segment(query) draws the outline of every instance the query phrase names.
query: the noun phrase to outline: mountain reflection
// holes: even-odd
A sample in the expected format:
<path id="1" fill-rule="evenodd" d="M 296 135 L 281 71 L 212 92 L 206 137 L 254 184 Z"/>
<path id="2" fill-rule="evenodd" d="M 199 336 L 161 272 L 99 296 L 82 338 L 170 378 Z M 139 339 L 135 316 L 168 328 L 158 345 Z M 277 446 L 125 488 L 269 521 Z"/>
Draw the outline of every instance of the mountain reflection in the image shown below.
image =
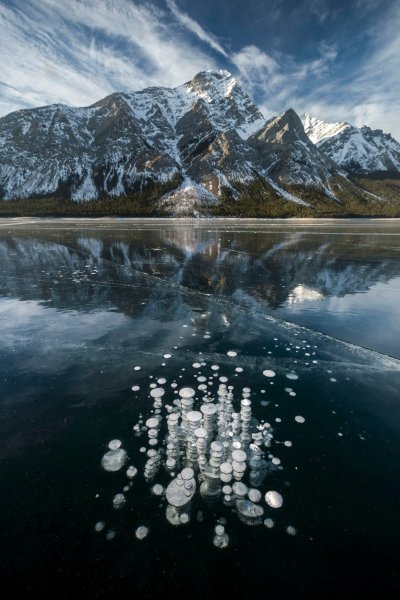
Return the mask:
<path id="1" fill-rule="evenodd" d="M 297 303 L 311 302 L 332 296 L 339 297 L 366 291 L 379 282 L 387 282 L 400 274 L 400 265 L 387 237 L 348 233 L 347 235 L 311 235 L 305 231 L 220 231 L 180 226 L 175 228 L 145 229 L 101 229 L 79 230 L 26 229 L 10 235 L 1 231 L 0 243 L 1 279 L 1 294 L 27 300 L 51 301 L 54 305 L 65 308 L 106 307 L 111 305 L 128 314 L 151 301 L 152 297 L 168 294 L 165 282 L 178 286 L 202 293 L 238 298 L 243 294 L 268 307 L 276 308 Z M 120 286 L 136 287 L 140 306 L 125 306 L 122 289 L 105 285 L 110 281 Z M 146 292 L 140 277 L 140 272 L 154 276 Z"/>

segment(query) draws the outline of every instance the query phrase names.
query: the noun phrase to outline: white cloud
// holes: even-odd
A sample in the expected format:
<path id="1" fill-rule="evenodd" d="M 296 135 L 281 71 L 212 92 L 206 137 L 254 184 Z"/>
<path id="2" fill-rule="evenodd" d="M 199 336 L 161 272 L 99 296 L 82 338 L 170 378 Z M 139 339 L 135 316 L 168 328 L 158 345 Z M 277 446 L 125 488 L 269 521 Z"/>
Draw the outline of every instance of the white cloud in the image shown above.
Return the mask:
<path id="1" fill-rule="evenodd" d="M 226 58 L 228 56 L 226 52 L 215 36 L 205 31 L 200 24 L 185 13 L 179 10 L 175 0 L 166 0 L 166 4 L 180 24 L 196 36 L 202 41 L 209 45 L 212 49 L 220 53 Z"/>
<path id="2" fill-rule="evenodd" d="M 128 0 L 105 0 L 101 3 L 94 0 L 71 0 L 67 3 L 61 3 L 54 0 L 25 0 L 23 10 L 0 4 L 0 54 L 3 58 L 0 73 L 0 115 L 19 108 L 57 102 L 86 106 L 115 91 L 140 89 L 152 85 L 176 86 L 190 79 L 198 71 L 216 66 L 213 58 L 192 45 L 183 34 L 164 19 L 165 15 L 153 6 L 139 6 Z"/>

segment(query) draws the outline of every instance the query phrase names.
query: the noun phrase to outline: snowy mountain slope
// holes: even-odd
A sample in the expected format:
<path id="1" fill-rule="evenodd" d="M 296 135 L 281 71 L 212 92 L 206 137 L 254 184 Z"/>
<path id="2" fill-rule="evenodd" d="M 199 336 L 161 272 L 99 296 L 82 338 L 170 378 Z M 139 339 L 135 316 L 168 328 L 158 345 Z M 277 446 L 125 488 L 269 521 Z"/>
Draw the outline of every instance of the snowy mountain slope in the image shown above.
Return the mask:
<path id="1" fill-rule="evenodd" d="M 248 140 L 260 153 L 263 159 L 263 165 L 268 175 L 281 183 L 292 183 L 318 186 L 324 188 L 325 184 L 336 171 L 336 165 L 317 148 L 309 139 L 304 130 L 301 120 L 292 108 L 283 114 L 270 120 Z"/>
<path id="2" fill-rule="evenodd" d="M 341 167 L 349 172 L 394 171 L 400 171 L 400 145 L 390 134 L 386 134 L 379 130 L 373 130 L 366 126 L 359 128 L 344 122 L 330 123 L 311 117 L 307 112 L 301 116 L 305 130 L 311 141 L 317 145 L 319 149 L 332 159 Z"/>
<path id="3" fill-rule="evenodd" d="M 341 166 L 354 159 L 356 145 L 359 168 L 393 168 L 400 164 L 399 145 L 389 136 L 364 128 L 358 130 L 347 124 L 326 124 L 309 116 L 303 121 L 310 136 L 317 140 L 317 146 L 311 142 L 298 115 L 291 109 L 267 122 L 257 107 L 228 71 L 202 71 L 190 81 L 176 88 L 154 87 L 132 93 L 114 93 L 86 108 L 73 108 L 60 104 L 16 111 L 0 119 L 0 198 L 4 199 L 55 196 L 81 201 L 107 196 L 121 196 L 133 191 L 143 191 L 153 182 L 167 182 L 170 189 L 179 187 L 161 202 L 176 206 L 178 215 L 202 204 L 212 204 L 229 187 L 233 198 L 237 195 L 236 183 L 246 184 L 264 177 L 280 196 L 291 201 L 302 202 L 284 187 L 290 185 L 317 187 L 323 195 L 333 198 L 329 182 L 339 172 L 334 160 Z"/>
<path id="4" fill-rule="evenodd" d="M 349 123 L 345 122 L 330 123 L 313 117 L 308 113 L 303 113 L 300 117 L 306 133 L 311 141 L 312 142 L 317 145 L 321 141 L 332 137 L 340 133 L 351 126 Z"/>
<path id="5" fill-rule="evenodd" d="M 65 194 L 76 200 L 83 200 L 104 195 L 119 195 L 143 185 L 148 179 L 166 180 L 190 166 L 193 158 L 222 132 L 235 129 L 241 138 L 246 138 L 264 123 L 263 116 L 229 72 L 201 72 L 189 82 L 175 89 L 154 88 L 132 93 L 115 93 L 87 108 L 72 108 L 62 105 L 57 105 L 15 112 L 0 119 L 0 196 L 8 199 L 50 194 Z"/>

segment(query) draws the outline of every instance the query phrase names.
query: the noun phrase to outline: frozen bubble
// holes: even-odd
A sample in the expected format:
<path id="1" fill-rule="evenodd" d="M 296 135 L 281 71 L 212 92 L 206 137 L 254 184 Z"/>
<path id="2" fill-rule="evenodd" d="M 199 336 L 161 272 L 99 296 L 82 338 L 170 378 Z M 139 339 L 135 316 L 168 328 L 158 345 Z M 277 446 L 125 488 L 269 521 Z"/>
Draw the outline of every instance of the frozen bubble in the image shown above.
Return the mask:
<path id="1" fill-rule="evenodd" d="M 110 441 L 108 445 L 109 449 L 112 450 L 116 450 L 120 448 L 122 444 L 121 440 L 115 439 L 111 441 Z"/>
<path id="2" fill-rule="evenodd" d="M 126 500 L 124 494 L 120 493 L 118 493 L 114 496 L 113 501 L 114 508 L 119 508 L 123 506 Z"/>
<path id="3" fill-rule="evenodd" d="M 208 380 L 207 379 L 205 376 L 198 376 L 197 379 L 198 382 L 202 383 Z"/>
<path id="4" fill-rule="evenodd" d="M 288 526 L 286 529 L 286 533 L 287 531 L 288 535 L 295 536 L 297 534 L 297 530 L 292 526 Z"/>
<path id="5" fill-rule="evenodd" d="M 106 538 L 109 542 L 110 541 L 115 538 L 115 531 L 113 530 L 109 530 L 106 534 Z"/>
<path id="6" fill-rule="evenodd" d="M 267 377 L 273 377 L 277 374 L 272 370 L 268 370 L 268 369 L 263 371 L 263 375 Z"/>
<path id="7" fill-rule="evenodd" d="M 232 464 L 228 462 L 225 462 L 220 465 L 220 469 L 221 473 L 227 474 L 231 474 L 233 469 Z M 226 492 L 229 493 L 231 492 Z"/>
<path id="8" fill-rule="evenodd" d="M 219 379 L 220 382 L 222 383 L 226 383 L 228 380 L 228 378 L 224 376 L 221 376 Z"/>
<path id="9" fill-rule="evenodd" d="M 204 428 L 200 427 L 196 429 L 194 433 L 197 438 L 201 438 L 203 439 L 207 437 L 207 432 Z"/>
<path id="10" fill-rule="evenodd" d="M 275 457 L 273 457 L 271 462 L 275 465 L 277 465 L 281 464 L 281 460 L 279 458 Z"/>
<path id="11" fill-rule="evenodd" d="M 295 395 L 296 397 L 296 392 L 292 391 L 288 393 L 290 394 L 289 395 L 294 397 Z"/>
<path id="12" fill-rule="evenodd" d="M 299 415 L 295 416 L 295 421 L 299 423 L 303 423 L 305 422 L 305 418 L 302 416 Z"/>
<path id="13" fill-rule="evenodd" d="M 235 351 L 234 351 L 231 350 L 227 352 L 227 355 L 230 357 L 235 357 L 237 356 L 237 352 Z"/>
<path id="14" fill-rule="evenodd" d="M 216 535 L 221 536 L 225 533 L 225 529 L 223 525 L 217 524 L 214 530 Z"/>
<path id="15" fill-rule="evenodd" d="M 337 382 L 337 379 L 332 377 L 333 378 L 328 379 L 332 382 Z"/>
<path id="16" fill-rule="evenodd" d="M 236 481 L 232 486 L 233 492 L 236 496 L 243 497 L 247 495 L 248 490 L 247 486 L 244 483 Z"/>
<path id="17" fill-rule="evenodd" d="M 160 496 L 163 494 L 164 490 L 163 486 L 160 484 L 154 484 L 152 488 L 152 493 L 156 496 Z"/>
<path id="18" fill-rule="evenodd" d="M 166 359 L 167 359 L 171 358 L 171 354 L 165 354 L 162 356 Z"/>
<path id="19" fill-rule="evenodd" d="M 279 508 L 282 506 L 283 502 L 283 498 L 279 492 L 275 491 L 268 491 L 265 495 L 265 500 L 268 505 L 273 508 Z"/>
<path id="20" fill-rule="evenodd" d="M 290 380 L 296 380 L 298 379 L 298 375 L 292 372 L 286 374 L 286 378 L 288 378 Z"/>
<path id="21" fill-rule="evenodd" d="M 192 366 L 197 369 L 201 368 L 201 364 L 198 362 L 194 362 Z"/>
<path id="22" fill-rule="evenodd" d="M 291 447 L 292 446 L 292 442 L 287 440 L 288 441 L 284 441 L 284 445 L 288 447 Z"/>
<path id="23" fill-rule="evenodd" d="M 153 388 L 150 392 L 150 396 L 154 398 L 160 398 L 164 396 L 165 392 L 166 391 L 162 388 L 155 387 L 157 388 Z"/>
<path id="24" fill-rule="evenodd" d="M 188 513 L 182 513 L 180 516 L 180 522 L 183 524 L 187 524 L 189 522 L 190 518 Z"/>
<path id="25" fill-rule="evenodd" d="M 157 380 L 157 383 L 160 385 L 164 385 L 166 383 L 166 379 L 165 378 L 161 378 Z"/>
<path id="26" fill-rule="evenodd" d="M 202 418 L 202 413 L 199 411 L 189 411 L 186 416 L 189 422 L 193 424 L 199 424 Z"/>
<path id="27" fill-rule="evenodd" d="M 264 514 L 264 509 L 259 505 L 254 503 L 250 500 L 242 499 L 237 499 L 236 502 L 236 508 L 243 516 L 251 518 L 260 517 Z"/>
<path id="28" fill-rule="evenodd" d="M 181 398 L 185 398 L 188 399 L 192 398 L 195 394 L 195 390 L 191 388 L 187 387 L 186 387 L 179 390 L 179 394 Z"/>
<path id="29" fill-rule="evenodd" d="M 134 370 L 139 371 L 137 370 L 141 370 L 141 367 L 140 366 L 136 366 L 135 365 Z"/>
<path id="30" fill-rule="evenodd" d="M 140 386 L 136 385 L 135 385 L 131 387 L 132 391 L 138 391 L 140 390 Z"/>
<path id="31" fill-rule="evenodd" d="M 189 481 L 193 479 L 194 477 L 194 470 L 188 466 L 181 471 L 181 476 L 183 480 Z"/>
<path id="32" fill-rule="evenodd" d="M 213 544 L 217 547 L 222 549 L 227 547 L 229 543 L 229 537 L 225 532 L 222 536 L 216 535 L 213 540 Z"/>
<path id="33" fill-rule="evenodd" d="M 234 450 L 232 453 L 232 457 L 234 461 L 239 462 L 244 462 L 246 459 L 246 453 L 242 450 Z"/>
<path id="34" fill-rule="evenodd" d="M 274 521 L 270 518 L 268 518 L 264 520 L 264 525 L 268 528 L 272 528 L 274 525 Z"/>
<path id="35" fill-rule="evenodd" d="M 239 373 L 243 372 L 243 368 L 241 367 L 236 367 L 235 370 L 238 374 Z"/>
<path id="36" fill-rule="evenodd" d="M 139 540 L 143 540 L 148 535 L 149 531 L 148 527 L 144 526 L 140 526 L 136 529 L 135 533 L 135 537 Z"/>
<path id="37" fill-rule="evenodd" d="M 220 367 L 217 365 L 213 365 L 212 364 L 211 369 L 216 371 L 219 370 Z"/>
<path id="38" fill-rule="evenodd" d="M 262 497 L 262 496 L 261 492 L 258 489 L 252 488 L 248 491 L 248 497 L 252 502 L 256 503 L 260 501 Z"/>
<path id="39" fill-rule="evenodd" d="M 101 463 L 102 466 L 105 470 L 110 472 L 117 471 L 122 468 L 127 459 L 127 454 L 125 450 L 121 449 L 111 450 L 106 453 L 102 458 Z"/>
<path id="40" fill-rule="evenodd" d="M 159 420 L 153 416 L 146 421 L 146 426 L 150 429 L 157 428 L 159 425 Z"/>
<path id="41" fill-rule="evenodd" d="M 95 524 L 94 529 L 97 532 L 102 532 L 105 527 L 105 523 L 104 521 L 100 521 Z"/>
<path id="42" fill-rule="evenodd" d="M 232 487 L 229 485 L 225 485 L 222 487 L 222 491 L 224 495 L 230 495 L 232 492 Z"/>

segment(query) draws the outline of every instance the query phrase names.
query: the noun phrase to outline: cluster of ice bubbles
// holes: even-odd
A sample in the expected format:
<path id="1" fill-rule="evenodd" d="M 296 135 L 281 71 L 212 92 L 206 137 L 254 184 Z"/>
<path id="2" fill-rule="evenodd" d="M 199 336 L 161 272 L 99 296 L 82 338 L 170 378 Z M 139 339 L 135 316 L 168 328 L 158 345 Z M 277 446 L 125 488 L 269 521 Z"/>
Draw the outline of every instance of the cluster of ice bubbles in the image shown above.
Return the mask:
<path id="1" fill-rule="evenodd" d="M 247 387 L 243 388 L 239 398 L 234 399 L 233 386 L 227 385 L 227 377 L 220 377 L 218 390 L 214 397 L 204 387 L 201 391 L 203 398 L 196 397 L 196 390 L 190 387 L 181 388 L 170 404 L 164 402 L 165 388 L 151 386 L 150 395 L 153 401 L 152 414 L 146 420 L 142 418 L 133 428 L 137 436 L 147 434 L 149 446 L 140 448 L 147 457 L 142 472 L 152 495 L 166 503 L 165 516 L 170 524 L 177 526 L 190 523 L 193 503 L 201 498 L 204 504 L 214 508 L 220 503 L 232 510 L 243 523 L 250 526 L 263 524 L 268 528 L 274 527 L 274 520 L 265 515 L 266 510 L 281 508 L 284 499 L 278 491 L 266 489 L 265 480 L 271 472 L 282 469 L 281 460 L 270 453 L 274 435 L 270 424 L 256 419 L 252 413 L 251 390 Z M 118 471 L 127 463 L 128 456 L 119 440 L 112 440 L 101 462 L 105 471 Z M 216 547 L 223 548 L 229 544 L 229 536 L 225 529 L 226 519 L 220 518 L 215 526 L 213 541 Z M 113 500 L 114 509 L 123 507 L 126 499 L 124 493 L 117 493 Z M 148 528 L 142 525 L 135 530 L 136 539 L 143 540 L 148 534 Z M 139 470 L 131 464 L 126 471 L 127 478 L 132 480 Z M 286 531 L 293 536 L 297 531 L 290 525 Z M 103 529 L 103 521 L 95 525 L 96 532 Z M 274 371 L 266 370 L 263 375 L 270 377 L 275 375 Z M 129 491 L 132 481 L 123 491 Z M 292 446 L 291 442 L 284 443 L 288 447 Z M 300 423 L 302 418 L 296 417 Z"/>

